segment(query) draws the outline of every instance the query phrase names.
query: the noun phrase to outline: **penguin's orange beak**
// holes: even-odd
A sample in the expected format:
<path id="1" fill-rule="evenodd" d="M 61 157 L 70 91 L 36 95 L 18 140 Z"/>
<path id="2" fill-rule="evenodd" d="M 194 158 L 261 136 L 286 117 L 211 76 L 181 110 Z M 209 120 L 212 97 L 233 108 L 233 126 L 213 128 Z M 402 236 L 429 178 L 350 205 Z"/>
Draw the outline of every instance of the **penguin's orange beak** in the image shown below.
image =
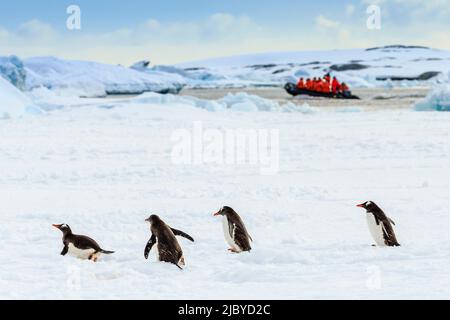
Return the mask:
<path id="1" fill-rule="evenodd" d="M 365 204 L 361 204 L 357 205 L 357 207 L 361 208 L 365 208 Z"/>
<path id="2" fill-rule="evenodd" d="M 212 216 L 219 216 L 220 215 L 220 211 L 213 214 L 215 215 Z"/>
<path id="3" fill-rule="evenodd" d="M 60 229 L 62 225 L 53 224 L 52 226 L 58 229 Z"/>

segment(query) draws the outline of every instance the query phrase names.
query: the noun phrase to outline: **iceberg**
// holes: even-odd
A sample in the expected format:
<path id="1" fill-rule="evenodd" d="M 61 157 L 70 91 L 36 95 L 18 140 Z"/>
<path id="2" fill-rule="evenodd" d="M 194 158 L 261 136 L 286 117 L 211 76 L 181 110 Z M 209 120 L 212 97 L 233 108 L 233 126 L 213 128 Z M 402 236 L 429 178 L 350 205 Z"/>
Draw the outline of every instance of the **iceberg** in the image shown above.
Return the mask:
<path id="1" fill-rule="evenodd" d="M 414 109 L 417 111 L 450 111 L 450 85 L 444 85 L 434 89 L 428 94 L 426 98 L 419 102 L 414 105 Z"/>
<path id="2" fill-rule="evenodd" d="M 26 72 L 22 61 L 16 56 L 10 56 L 8 57 L 0 57 L 0 75 L 11 83 L 15 86 L 21 90 L 25 90 L 26 80 Z"/>
<path id="3" fill-rule="evenodd" d="M 28 75 L 26 85 L 27 89 L 30 90 L 41 87 L 56 91 L 66 91 L 73 95 L 88 97 L 101 97 L 110 94 L 140 94 L 146 92 L 169 93 L 178 93 L 182 89 L 184 85 L 182 77 L 171 74 L 160 72 L 141 72 L 135 69 L 118 66 L 86 61 L 74 61 L 64 60 L 53 57 L 39 57 L 27 59 L 23 62 Z"/>
<path id="4" fill-rule="evenodd" d="M 0 119 L 4 120 L 5 119 L 16 118 L 28 113 L 34 114 L 38 114 L 43 113 L 41 109 L 33 104 L 31 100 L 14 86 L 11 83 L 0 77 Z"/>

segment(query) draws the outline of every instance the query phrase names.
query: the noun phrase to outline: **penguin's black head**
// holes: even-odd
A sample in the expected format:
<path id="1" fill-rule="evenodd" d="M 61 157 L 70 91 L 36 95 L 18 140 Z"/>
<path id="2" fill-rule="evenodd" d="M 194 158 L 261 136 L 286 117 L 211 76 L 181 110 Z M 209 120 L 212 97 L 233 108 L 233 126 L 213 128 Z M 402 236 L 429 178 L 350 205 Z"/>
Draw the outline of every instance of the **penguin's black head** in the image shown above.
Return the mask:
<path id="1" fill-rule="evenodd" d="M 221 210 L 214 214 L 214 216 L 227 216 L 229 214 L 234 212 L 234 210 L 230 207 L 224 206 Z"/>
<path id="2" fill-rule="evenodd" d="M 379 208 L 374 202 L 370 201 L 364 203 L 356 206 L 364 209 L 368 212 L 374 212 L 378 210 L 379 210 Z"/>
<path id="3" fill-rule="evenodd" d="M 144 221 L 148 222 L 153 225 L 154 224 L 155 224 L 161 221 L 161 219 L 156 215 L 152 215 Z"/>
<path id="4" fill-rule="evenodd" d="M 65 234 L 70 234 L 72 232 L 70 227 L 68 226 L 70 225 L 64 224 L 53 224 L 53 228 L 54 227 L 58 229 L 64 233 Z"/>

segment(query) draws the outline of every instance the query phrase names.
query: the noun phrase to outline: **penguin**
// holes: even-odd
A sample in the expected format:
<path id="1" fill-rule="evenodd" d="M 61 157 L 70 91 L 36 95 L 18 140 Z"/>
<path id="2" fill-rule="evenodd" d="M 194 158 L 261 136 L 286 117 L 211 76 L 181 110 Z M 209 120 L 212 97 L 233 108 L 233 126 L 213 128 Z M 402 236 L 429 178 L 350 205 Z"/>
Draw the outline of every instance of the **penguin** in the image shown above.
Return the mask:
<path id="1" fill-rule="evenodd" d="M 104 250 L 98 245 L 96 241 L 86 236 L 78 235 L 73 234 L 71 228 L 66 224 L 55 224 L 52 226 L 58 229 L 63 233 L 63 241 L 64 247 L 61 253 L 62 256 L 69 255 L 82 260 L 89 260 L 95 262 L 97 262 L 101 254 L 113 254 L 113 251 L 108 251 Z"/>
<path id="2" fill-rule="evenodd" d="M 376 246 L 385 247 L 399 247 L 400 245 L 398 242 L 392 225 L 395 226 L 395 222 L 391 219 L 386 216 L 386 215 L 378 205 L 371 201 L 369 201 L 364 203 L 356 206 L 366 210 L 367 216 L 367 220 L 370 232 L 376 243 L 375 247 Z"/>
<path id="3" fill-rule="evenodd" d="M 223 228 L 226 241 L 230 247 L 229 251 L 235 253 L 250 252 L 252 249 L 250 242 L 254 242 L 252 238 L 248 232 L 241 218 L 232 208 L 225 206 L 218 212 L 213 215 L 216 216 L 223 216 Z"/>
<path id="4" fill-rule="evenodd" d="M 185 266 L 185 261 L 182 249 L 175 236 L 180 236 L 194 242 L 194 239 L 189 235 L 179 230 L 169 227 L 158 215 L 153 215 L 144 221 L 151 223 L 150 224 L 150 228 L 152 235 L 145 248 L 144 255 L 145 259 L 148 259 L 149 254 L 154 245 L 157 244 L 158 253 L 159 257 L 159 261 L 171 263 L 175 265 L 180 269 Z"/>

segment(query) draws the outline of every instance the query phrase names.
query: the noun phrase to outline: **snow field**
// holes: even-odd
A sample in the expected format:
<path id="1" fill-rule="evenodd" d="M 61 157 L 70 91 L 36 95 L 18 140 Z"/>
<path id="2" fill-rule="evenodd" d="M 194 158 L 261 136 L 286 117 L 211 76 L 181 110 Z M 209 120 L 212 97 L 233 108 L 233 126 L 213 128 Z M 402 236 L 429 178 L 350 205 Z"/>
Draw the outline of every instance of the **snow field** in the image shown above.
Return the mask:
<path id="1" fill-rule="evenodd" d="M 14 118 L 0 124 L 0 167 L 5 169 L 0 176 L 0 192 L 2 199 L 0 210 L 0 240 L 3 246 L 0 256 L 0 297 L 18 299 L 124 299 L 299 299 L 338 298 L 387 299 L 447 298 L 450 293 L 448 226 L 450 222 L 449 207 L 449 113 L 419 113 L 410 111 L 285 113 L 281 112 L 212 112 L 187 104 L 132 100 L 93 106 L 67 108 L 36 117 Z M 182 128 L 190 130 L 198 120 L 206 127 L 222 130 L 243 128 L 280 129 L 280 172 L 274 176 L 262 176 L 258 166 L 174 165 L 171 160 L 173 131 Z M 157 262 L 153 252 L 149 261 L 143 259 L 143 250 L 151 234 L 144 220 L 151 214 L 158 214 L 169 224 L 192 235 L 197 242 L 180 241 L 186 256 L 187 268 L 182 272 L 173 266 Z M 107 250 L 115 250 L 116 254 L 105 257 L 97 264 L 61 257 L 61 233 L 51 227 L 51 223 L 68 223 L 75 233 L 92 236 Z M 376 201 L 397 224 L 396 231 L 402 248 L 374 249 L 365 221 L 365 213 L 354 205 L 367 200 Z M 227 252 L 220 219 L 211 216 L 223 205 L 232 206 L 243 218 L 255 242 L 251 254 L 232 255 Z"/>

